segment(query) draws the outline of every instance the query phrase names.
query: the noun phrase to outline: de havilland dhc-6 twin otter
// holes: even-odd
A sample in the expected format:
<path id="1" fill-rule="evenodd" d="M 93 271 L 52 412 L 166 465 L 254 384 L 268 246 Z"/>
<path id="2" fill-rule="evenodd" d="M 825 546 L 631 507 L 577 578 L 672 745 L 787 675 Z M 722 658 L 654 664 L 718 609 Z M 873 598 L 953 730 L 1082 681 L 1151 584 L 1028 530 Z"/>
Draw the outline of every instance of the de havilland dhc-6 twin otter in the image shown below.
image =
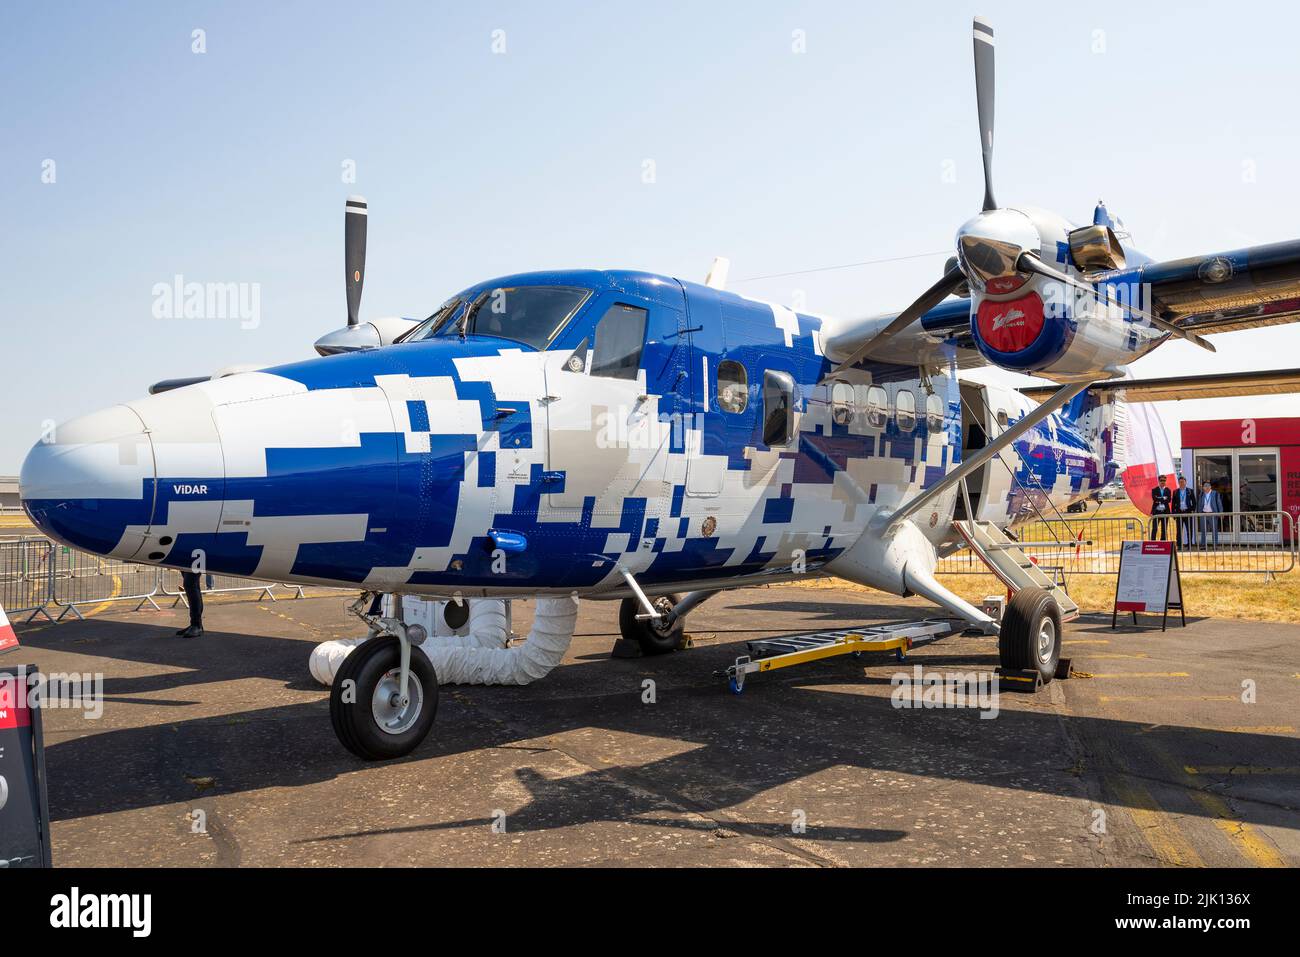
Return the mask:
<path id="1" fill-rule="evenodd" d="M 974 65 L 985 187 L 982 210 L 956 232 L 956 254 L 939 280 L 901 313 L 849 319 L 803 313 L 726 292 L 721 259 L 704 284 L 636 271 L 588 269 L 526 273 L 480 282 L 454 295 L 425 320 L 359 321 L 367 207 L 349 198 L 345 216 L 348 326 L 317 341 L 320 357 L 288 365 L 157 384 L 148 396 L 68 422 L 31 450 L 20 475 L 24 508 L 42 532 L 77 549 L 132 562 L 289 582 L 358 587 L 354 611 L 370 628 L 334 675 L 330 710 L 339 740 L 362 758 L 389 758 L 409 753 L 431 729 L 439 680 L 521 684 L 546 673 L 572 636 L 577 599 L 621 599 L 620 628 L 648 654 L 676 648 L 686 613 L 719 590 L 816 574 L 932 601 L 958 626 L 998 635 L 1002 666 L 1053 678 L 1060 654 L 1062 625 L 1078 608 L 1029 562 L 1000 560 L 1018 551 L 1004 530 L 1029 516 L 1091 496 L 1124 468 L 1123 402 L 1295 390 L 1295 372 L 1134 380 L 1125 367 L 1171 339 L 1214 350 L 1204 336 L 1300 319 L 1300 240 L 1157 263 L 1137 253 L 1102 204 L 1083 227 L 1040 209 L 999 207 L 993 192 L 994 38 L 989 24 L 974 21 Z M 538 598 L 533 629 L 524 643 L 445 641 L 404 620 L 406 595 L 448 599 L 447 612 L 484 599 Z M 935 579 L 938 557 L 965 545 L 1015 592 L 999 621 L 963 600 Z M 981 365 L 1053 379 L 1053 387 L 1022 390 L 963 381 L 961 371 Z"/>

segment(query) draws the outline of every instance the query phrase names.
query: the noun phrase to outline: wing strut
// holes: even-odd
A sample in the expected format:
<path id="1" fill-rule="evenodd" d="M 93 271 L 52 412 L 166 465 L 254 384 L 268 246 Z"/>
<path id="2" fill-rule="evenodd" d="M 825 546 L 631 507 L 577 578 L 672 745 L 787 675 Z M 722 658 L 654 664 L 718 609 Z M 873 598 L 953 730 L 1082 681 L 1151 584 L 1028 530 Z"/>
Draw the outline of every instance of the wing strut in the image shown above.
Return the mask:
<path id="1" fill-rule="evenodd" d="M 951 489 L 1042 421 L 1068 403 L 1092 384 L 1087 381 L 1063 385 L 1032 411 L 1020 419 L 989 444 L 983 447 L 936 483 L 906 502 L 888 517 L 885 524 L 886 530 L 905 520 L 929 502 Z"/>

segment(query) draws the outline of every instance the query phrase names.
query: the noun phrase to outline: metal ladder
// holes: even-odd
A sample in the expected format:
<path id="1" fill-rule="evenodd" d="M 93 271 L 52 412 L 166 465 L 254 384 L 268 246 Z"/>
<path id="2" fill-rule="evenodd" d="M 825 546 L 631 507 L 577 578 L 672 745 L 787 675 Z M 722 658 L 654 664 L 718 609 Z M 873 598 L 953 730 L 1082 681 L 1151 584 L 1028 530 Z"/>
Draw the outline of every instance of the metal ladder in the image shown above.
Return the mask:
<path id="1" fill-rule="evenodd" d="M 906 651 L 933 642 L 963 630 L 965 623 L 954 619 L 934 618 L 920 621 L 897 623 L 749 641 L 747 645 L 750 654 L 736 658 L 735 664 L 714 675 L 727 678 L 729 690 L 736 694 L 742 694 L 747 674 L 771 671 L 830 657 L 877 652 L 893 651 L 898 661 L 905 661 Z"/>
<path id="2" fill-rule="evenodd" d="M 998 579 L 1014 593 L 1027 586 L 1036 586 L 1052 594 L 1060 609 L 1063 621 L 1071 621 L 1079 616 L 1079 607 L 1069 596 L 1064 587 L 1026 556 L 1019 543 L 1009 537 L 994 522 L 979 520 L 963 520 L 952 523 L 972 550 Z"/>

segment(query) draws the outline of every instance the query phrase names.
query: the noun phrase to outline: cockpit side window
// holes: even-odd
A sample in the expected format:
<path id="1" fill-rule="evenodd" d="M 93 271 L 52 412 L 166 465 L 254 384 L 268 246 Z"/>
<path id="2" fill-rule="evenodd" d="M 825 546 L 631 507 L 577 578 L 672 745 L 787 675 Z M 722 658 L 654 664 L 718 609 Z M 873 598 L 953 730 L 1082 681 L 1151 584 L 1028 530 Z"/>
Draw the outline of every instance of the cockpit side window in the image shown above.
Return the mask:
<path id="1" fill-rule="evenodd" d="M 633 380 L 637 378 L 645 336 L 648 314 L 646 309 L 620 303 L 611 305 L 599 322 L 595 331 L 595 342 L 590 375 Z"/>

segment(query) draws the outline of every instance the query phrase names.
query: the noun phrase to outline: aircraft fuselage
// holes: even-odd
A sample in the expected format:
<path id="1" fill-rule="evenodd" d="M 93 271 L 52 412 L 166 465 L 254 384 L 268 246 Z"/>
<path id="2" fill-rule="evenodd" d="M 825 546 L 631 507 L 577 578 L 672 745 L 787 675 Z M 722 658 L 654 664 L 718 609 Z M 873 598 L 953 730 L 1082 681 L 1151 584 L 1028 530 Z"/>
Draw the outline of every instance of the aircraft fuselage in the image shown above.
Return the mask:
<path id="1" fill-rule="evenodd" d="M 32 451 L 21 476 L 26 509 L 41 530 L 76 548 L 132 561 L 274 580 L 359 586 L 417 594 L 512 595 L 614 592 L 626 568 L 650 592 L 815 574 L 859 539 L 873 515 L 938 480 L 970 450 L 973 430 L 994 433 L 1034 406 L 1013 390 L 960 384 L 955 359 L 925 367 L 867 362 L 827 383 L 821 318 L 668 277 L 621 270 L 512 275 L 470 288 L 449 302 L 457 309 L 430 338 L 201 382 L 72 421 Z M 1113 478 L 1110 417 L 1078 403 L 1047 419 L 989 471 L 977 511 L 1006 525 L 1031 514 L 1029 501 L 1047 509 L 1087 495 Z M 951 538 L 955 491 L 914 517 L 918 529 L 936 547 Z M 526 327 L 533 344 L 507 338 Z M 461 331 L 455 317 L 478 306 Z"/>

